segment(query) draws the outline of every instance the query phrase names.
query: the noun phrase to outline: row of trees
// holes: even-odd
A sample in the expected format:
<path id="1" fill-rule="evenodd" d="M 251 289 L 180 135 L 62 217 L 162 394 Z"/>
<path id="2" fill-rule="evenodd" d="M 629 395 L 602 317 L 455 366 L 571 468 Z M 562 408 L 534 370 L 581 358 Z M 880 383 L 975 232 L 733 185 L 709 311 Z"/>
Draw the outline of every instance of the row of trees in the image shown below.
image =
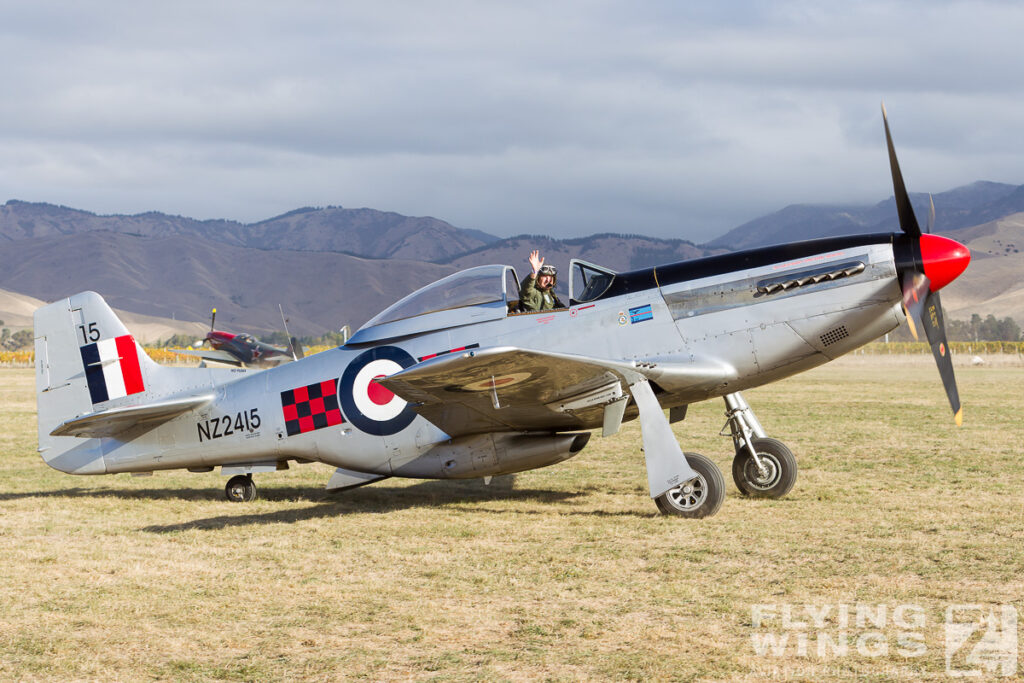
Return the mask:
<path id="1" fill-rule="evenodd" d="M 5 327 L 0 332 L 0 349 L 14 351 L 32 347 L 34 342 L 34 335 L 32 329 L 25 329 L 14 332 Z M 344 336 L 337 332 L 330 332 L 323 335 L 302 337 L 300 341 L 304 347 L 319 346 L 340 346 L 344 341 Z M 161 340 L 151 346 L 159 348 L 184 348 L 189 347 L 203 338 L 184 334 L 175 334 L 165 340 Z M 284 347 L 288 346 L 289 340 L 285 332 L 275 332 L 257 337 L 263 342 Z M 4 321 L 0 319 L 0 327 L 4 326 Z"/>
<path id="2" fill-rule="evenodd" d="M 175 334 L 166 340 L 158 340 L 153 346 L 160 348 L 185 348 L 190 347 L 194 343 L 201 340 L 202 338 L 184 334 Z"/>
<path id="3" fill-rule="evenodd" d="M 983 319 L 979 314 L 973 314 L 970 320 L 946 320 L 947 337 L 951 341 L 979 342 L 984 341 L 1024 341 L 1020 327 L 1016 321 L 1009 317 L 998 319 L 992 314 Z M 4 321 L 0 319 L 0 349 L 13 351 L 33 347 L 34 335 L 32 329 L 23 329 L 12 333 L 9 328 L 3 327 Z M 319 346 L 337 346 L 343 344 L 344 336 L 337 332 L 329 332 L 319 337 L 311 336 L 301 337 L 300 341 L 304 347 Z M 190 346 L 200 339 L 189 335 L 176 334 L 168 339 L 159 342 L 154 346 L 182 348 Z M 264 342 L 281 346 L 287 346 L 289 341 L 287 336 L 282 330 L 259 337 Z M 902 326 L 888 335 L 889 341 L 911 341 L 912 337 L 906 325 Z"/>
<path id="4" fill-rule="evenodd" d="M 1021 329 L 1017 322 L 1011 317 L 1000 319 L 991 314 L 984 318 L 974 313 L 969 320 L 946 320 L 945 324 L 949 341 L 979 342 L 984 341 L 1024 341 Z M 311 336 L 301 337 L 300 341 L 304 347 L 319 346 L 340 346 L 344 341 L 344 336 L 338 332 L 329 332 L 319 337 Z M 175 335 L 165 341 L 159 342 L 156 346 L 183 348 L 195 343 L 199 338 L 182 335 Z M 283 330 L 257 336 L 261 341 L 284 347 L 288 346 L 289 340 Z M 913 338 L 905 324 L 888 335 L 889 341 L 913 341 Z"/>
<path id="5" fill-rule="evenodd" d="M 345 336 L 339 332 L 329 332 L 319 336 L 307 336 L 298 338 L 300 342 L 304 347 L 319 346 L 339 346 L 345 342 Z M 166 340 L 162 340 L 153 345 L 159 348 L 186 348 L 202 340 L 202 338 L 183 334 L 175 334 Z M 255 335 L 261 342 L 286 348 L 290 342 L 287 334 L 282 331 L 277 331 L 269 333 Z"/>
<path id="6" fill-rule="evenodd" d="M 990 313 L 984 320 L 979 314 L 973 314 L 970 320 L 945 320 L 948 341 L 980 342 L 985 341 L 1005 341 L 1014 342 L 1023 340 L 1020 327 L 1016 321 L 1010 317 L 998 319 Z M 913 339 L 908 327 L 904 324 L 887 336 L 890 341 L 912 341 Z"/>
<path id="7" fill-rule="evenodd" d="M 1021 329 L 1015 320 L 1009 317 L 998 320 L 991 313 L 983 320 L 980 315 L 974 314 L 969 321 L 952 320 L 947 323 L 947 334 L 952 341 L 1022 341 Z"/>
<path id="8" fill-rule="evenodd" d="M 34 336 L 32 329 L 24 329 L 12 333 L 10 329 L 3 326 L 5 321 L 0 320 L 0 327 L 2 327 L 0 331 L 0 349 L 14 351 L 33 346 Z"/>

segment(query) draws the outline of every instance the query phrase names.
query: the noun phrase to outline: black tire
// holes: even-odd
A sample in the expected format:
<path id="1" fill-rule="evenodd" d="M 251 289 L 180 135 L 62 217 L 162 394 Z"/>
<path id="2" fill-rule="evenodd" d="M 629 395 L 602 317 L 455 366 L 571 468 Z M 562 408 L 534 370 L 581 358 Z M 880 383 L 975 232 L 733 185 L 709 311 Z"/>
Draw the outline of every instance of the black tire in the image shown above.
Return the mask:
<path id="1" fill-rule="evenodd" d="M 257 497 L 257 488 L 253 480 L 251 475 L 237 475 L 229 479 L 225 488 L 225 495 L 229 501 L 238 503 L 245 502 L 253 502 Z"/>
<path id="2" fill-rule="evenodd" d="M 698 474 L 698 478 L 692 482 L 672 489 L 654 499 L 658 509 L 664 514 L 692 518 L 702 518 L 714 515 L 720 508 L 725 496 L 725 486 L 723 474 L 716 464 L 707 457 L 700 454 L 687 452 L 685 456 L 689 464 Z"/>
<path id="3" fill-rule="evenodd" d="M 753 458 L 745 447 L 738 450 L 732 464 L 732 473 L 735 484 L 741 493 L 750 497 L 778 499 L 789 493 L 797 479 L 798 467 L 795 457 L 788 447 L 779 440 L 771 438 L 754 438 L 752 443 L 766 470 L 764 474 L 759 471 Z"/>

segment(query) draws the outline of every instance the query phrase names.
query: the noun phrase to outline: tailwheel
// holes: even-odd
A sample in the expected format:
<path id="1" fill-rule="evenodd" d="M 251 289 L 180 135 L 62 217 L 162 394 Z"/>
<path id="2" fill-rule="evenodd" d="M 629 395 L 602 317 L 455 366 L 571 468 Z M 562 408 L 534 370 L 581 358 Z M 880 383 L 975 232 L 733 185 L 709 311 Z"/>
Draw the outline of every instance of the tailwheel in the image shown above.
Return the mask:
<path id="1" fill-rule="evenodd" d="M 228 500 L 232 502 L 251 502 L 255 500 L 257 496 L 257 488 L 252 478 L 251 474 L 233 476 L 227 483 L 225 489 L 225 493 Z"/>
<path id="2" fill-rule="evenodd" d="M 753 438 L 751 443 L 758 456 L 756 461 L 747 448 L 741 446 L 737 451 L 732 467 L 733 480 L 742 494 L 757 498 L 770 498 L 775 499 L 783 497 L 791 490 L 797 478 L 797 462 L 789 448 L 782 442 L 772 438 Z"/>
<path id="3" fill-rule="evenodd" d="M 719 468 L 712 460 L 700 454 L 688 452 L 684 454 L 689 465 L 698 474 L 697 478 L 670 490 L 654 499 L 658 509 L 664 514 L 692 518 L 702 518 L 714 515 L 720 508 L 725 496 L 724 478 Z"/>

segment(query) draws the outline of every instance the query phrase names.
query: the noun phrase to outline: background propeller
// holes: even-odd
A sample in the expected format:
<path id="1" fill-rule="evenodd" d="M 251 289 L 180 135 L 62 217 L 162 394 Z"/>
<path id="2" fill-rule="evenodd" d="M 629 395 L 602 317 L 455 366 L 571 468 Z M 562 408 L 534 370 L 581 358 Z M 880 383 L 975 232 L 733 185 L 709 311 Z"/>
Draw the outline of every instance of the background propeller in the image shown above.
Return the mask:
<path id="1" fill-rule="evenodd" d="M 214 323 L 215 325 L 216 308 L 212 308 L 211 313 L 211 319 L 210 332 L 202 339 L 193 344 L 193 348 L 200 348 L 206 344 L 210 342 L 210 335 L 215 331 Z"/>
<path id="2" fill-rule="evenodd" d="M 928 232 L 923 235 L 913 210 L 901 173 L 887 119 L 887 113 L 883 102 L 882 111 L 895 197 L 901 230 L 916 241 L 913 267 L 904 271 L 901 281 L 903 305 L 911 332 L 915 339 L 919 338 L 918 327 L 923 328 L 935 359 L 957 425 L 962 425 L 962 409 L 947 340 L 938 290 L 959 275 L 967 266 L 970 256 L 966 247 L 952 240 L 930 234 L 935 220 L 934 203 L 930 201 Z"/>

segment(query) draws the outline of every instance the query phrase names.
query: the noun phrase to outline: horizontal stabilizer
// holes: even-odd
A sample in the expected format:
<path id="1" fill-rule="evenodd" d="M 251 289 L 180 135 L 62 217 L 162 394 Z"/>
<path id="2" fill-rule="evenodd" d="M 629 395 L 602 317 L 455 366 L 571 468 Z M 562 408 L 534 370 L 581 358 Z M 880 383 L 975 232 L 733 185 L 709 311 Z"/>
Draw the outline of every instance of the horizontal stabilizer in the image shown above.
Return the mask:
<path id="1" fill-rule="evenodd" d="M 63 422 L 50 433 L 51 436 L 70 436 L 86 438 L 110 437 L 143 423 L 155 426 L 210 402 L 214 397 L 213 393 L 204 395 L 137 406 L 130 406 L 90 413 Z"/>

